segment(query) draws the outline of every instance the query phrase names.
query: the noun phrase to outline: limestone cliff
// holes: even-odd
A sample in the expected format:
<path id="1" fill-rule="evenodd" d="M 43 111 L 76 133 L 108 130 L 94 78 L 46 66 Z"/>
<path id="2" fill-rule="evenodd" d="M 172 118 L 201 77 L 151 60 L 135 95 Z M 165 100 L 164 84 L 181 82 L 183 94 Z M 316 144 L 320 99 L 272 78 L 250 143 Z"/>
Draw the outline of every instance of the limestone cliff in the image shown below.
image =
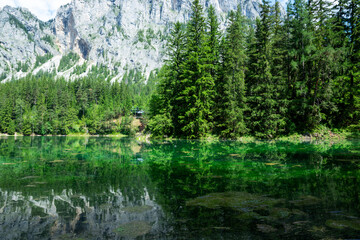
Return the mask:
<path id="1" fill-rule="evenodd" d="M 184 22 L 189 21 L 191 9 L 191 0 L 73 0 L 72 2 L 58 9 L 56 17 L 46 23 L 41 21 L 25 9 L 19 8 L 4 7 L 0 12 L 0 80 L 23 76 L 28 73 L 36 74 L 40 71 L 56 71 L 58 75 L 69 78 L 76 77 L 72 74 L 74 66 L 86 63 L 88 71 L 92 65 L 104 64 L 113 74 L 114 78 L 120 78 L 128 69 L 136 69 L 147 75 L 152 70 L 162 66 L 164 53 L 163 46 L 172 23 L 177 21 Z M 213 4 L 224 28 L 228 11 L 236 9 L 239 3 L 245 15 L 254 20 L 259 14 L 259 0 L 203 0 L 202 3 L 205 9 Z M 58 69 L 62 57 L 70 52 L 75 52 L 81 57 L 67 69 Z"/>

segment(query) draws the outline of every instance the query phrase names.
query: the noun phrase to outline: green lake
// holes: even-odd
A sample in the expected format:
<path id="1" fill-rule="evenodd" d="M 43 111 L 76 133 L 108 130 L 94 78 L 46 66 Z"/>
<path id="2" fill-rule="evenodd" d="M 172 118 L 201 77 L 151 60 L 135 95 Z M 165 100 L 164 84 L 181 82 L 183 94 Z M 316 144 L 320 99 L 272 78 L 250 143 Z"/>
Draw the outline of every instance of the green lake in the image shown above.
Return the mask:
<path id="1" fill-rule="evenodd" d="M 360 141 L 322 142 L 261 142 L 245 143 L 230 141 L 162 141 L 138 142 L 134 139 L 83 137 L 0 137 L 0 239 L 210 239 L 360 239 Z"/>

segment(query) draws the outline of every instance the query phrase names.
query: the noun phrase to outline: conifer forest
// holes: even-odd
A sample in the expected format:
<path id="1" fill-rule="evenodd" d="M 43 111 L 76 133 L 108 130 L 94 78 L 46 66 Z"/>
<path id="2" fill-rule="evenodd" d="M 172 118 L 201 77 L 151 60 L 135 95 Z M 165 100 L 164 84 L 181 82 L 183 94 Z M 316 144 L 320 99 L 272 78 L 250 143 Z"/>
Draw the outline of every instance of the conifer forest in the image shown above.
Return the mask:
<path id="1" fill-rule="evenodd" d="M 15 133 L 44 135 L 77 133 L 108 134 L 115 132 L 130 134 L 131 130 L 129 117 L 134 106 L 145 110 L 146 131 L 155 137 L 170 137 L 195 139 L 211 136 L 227 139 L 236 139 L 242 136 L 251 136 L 268 139 L 290 134 L 313 132 L 320 128 L 359 130 L 360 124 L 360 0 L 340 0 L 332 3 L 326 0 L 294 0 L 288 3 L 286 12 L 282 12 L 278 1 L 273 4 L 266 0 L 262 0 L 260 16 L 254 22 L 242 15 L 242 8 L 229 13 L 225 26 L 221 24 L 212 6 L 205 12 L 198 0 L 193 0 L 191 18 L 186 24 L 177 23 L 172 26 L 168 39 L 163 67 L 152 72 L 148 79 L 135 70 L 128 71 L 121 81 L 111 81 L 105 66 L 94 67 L 88 76 L 76 80 L 68 81 L 51 73 L 40 73 L 0 84 L 0 132 L 11 134 Z M 111 119 L 122 117 L 121 123 L 117 124 Z"/>

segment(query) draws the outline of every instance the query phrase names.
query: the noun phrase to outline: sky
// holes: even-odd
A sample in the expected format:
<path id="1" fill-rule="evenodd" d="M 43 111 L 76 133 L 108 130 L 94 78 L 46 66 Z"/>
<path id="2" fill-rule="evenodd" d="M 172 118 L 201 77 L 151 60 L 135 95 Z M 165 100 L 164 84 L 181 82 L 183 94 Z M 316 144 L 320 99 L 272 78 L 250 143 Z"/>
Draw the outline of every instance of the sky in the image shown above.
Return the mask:
<path id="1" fill-rule="evenodd" d="M 61 6 L 71 2 L 71 0 L 0 0 L 0 8 L 1 8 L 7 5 L 14 7 L 23 7 L 28 9 L 35 15 L 40 19 L 43 21 L 47 21 L 55 17 L 57 9 Z M 279 0 L 280 4 L 281 2 L 283 6 L 286 10 L 286 2 L 289 0 Z"/>
<path id="2" fill-rule="evenodd" d="M 28 9 L 35 15 L 40 19 L 44 21 L 47 21 L 55 17 L 57 9 L 61 6 L 71 2 L 71 0 L 0 0 L 0 8 L 1 8 L 7 5 L 14 7 L 23 7 Z"/>

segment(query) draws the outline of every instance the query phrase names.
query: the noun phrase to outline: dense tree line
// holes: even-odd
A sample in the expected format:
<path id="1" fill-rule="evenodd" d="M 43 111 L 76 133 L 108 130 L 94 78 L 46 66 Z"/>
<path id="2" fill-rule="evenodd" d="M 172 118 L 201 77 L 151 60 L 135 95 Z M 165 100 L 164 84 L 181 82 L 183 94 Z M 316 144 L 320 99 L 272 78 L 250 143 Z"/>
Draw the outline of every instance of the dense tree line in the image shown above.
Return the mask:
<path id="1" fill-rule="evenodd" d="M 225 138 L 235 139 L 244 135 L 251 135 L 261 138 L 272 138 L 286 134 L 311 132 L 323 127 L 360 129 L 360 0 L 339 0 L 332 4 L 326 0 L 293 0 L 288 4 L 286 14 L 282 13 L 278 1 L 273 6 L 266 0 L 262 1 L 260 17 L 255 22 L 243 17 L 241 9 L 229 13 L 224 32 L 212 5 L 205 14 L 199 0 L 195 0 L 192 5 L 191 19 L 187 24 L 175 23 L 167 40 L 167 58 L 163 67 L 158 71 L 153 71 L 147 80 L 139 70 L 127 69 L 123 77 L 114 82 L 114 77 L 118 75 L 117 64 L 113 70 L 103 65 L 88 67 L 86 63 L 73 69 L 73 74 L 79 76 L 84 73 L 88 76 L 70 82 L 57 77 L 55 72 L 47 74 L 43 73 L 0 84 L 0 132 L 12 134 L 16 132 L 28 135 L 33 133 L 42 135 L 75 133 L 106 134 L 117 132 L 131 133 L 129 114 L 132 107 L 148 108 L 149 117 L 148 128 L 154 136 L 171 136 L 185 138 L 202 138 L 210 134 Z M 78 59 L 77 55 L 70 53 L 63 58 L 59 68 L 70 69 Z M 121 124 L 113 120 L 123 115 Z M 43 63 L 50 56 L 36 60 Z M 21 62 L 18 69 L 25 67 Z"/>
<path id="2" fill-rule="evenodd" d="M 272 138 L 283 134 L 311 132 L 322 126 L 334 128 L 343 128 L 351 126 L 359 128 L 360 112 L 360 0 L 342 0 L 331 3 L 326 0 L 307 1 L 303 0 L 293 0 L 288 4 L 285 17 L 281 12 L 279 2 L 272 5 L 266 0 L 262 0 L 260 17 L 254 22 L 247 20 L 242 14 L 241 8 L 229 14 L 226 30 L 224 34 L 220 33 L 219 23 L 213 7 L 209 8 L 206 18 L 199 0 L 195 0 L 192 5 L 191 19 L 185 26 L 179 23 L 174 24 L 167 49 L 169 59 L 159 73 L 159 82 L 157 89 L 150 102 L 150 116 L 149 127 L 153 135 L 161 136 L 165 135 L 178 137 L 197 138 L 213 134 L 226 138 L 235 138 L 248 134 L 263 138 Z"/>
<path id="3" fill-rule="evenodd" d="M 26 135 L 35 134 L 42 135 L 59 134 L 63 135 L 73 133 L 106 134 L 117 133 L 130 134 L 134 133 L 131 127 L 131 108 L 136 107 L 144 108 L 147 97 L 145 95 L 150 95 L 151 89 L 154 87 L 152 83 L 154 78 L 152 73 L 147 86 L 143 77 L 133 72 L 124 76 L 120 81 L 111 81 L 108 73 L 102 73 L 102 67 L 94 67 L 87 77 L 78 79 L 73 81 L 69 81 L 62 78 L 56 78 L 55 74 L 47 74 L 41 73 L 34 76 L 30 75 L 22 79 L 9 81 L 5 83 L 0 84 L 0 132 L 9 134 L 20 133 Z M 121 118 L 121 122 L 113 120 Z"/>

